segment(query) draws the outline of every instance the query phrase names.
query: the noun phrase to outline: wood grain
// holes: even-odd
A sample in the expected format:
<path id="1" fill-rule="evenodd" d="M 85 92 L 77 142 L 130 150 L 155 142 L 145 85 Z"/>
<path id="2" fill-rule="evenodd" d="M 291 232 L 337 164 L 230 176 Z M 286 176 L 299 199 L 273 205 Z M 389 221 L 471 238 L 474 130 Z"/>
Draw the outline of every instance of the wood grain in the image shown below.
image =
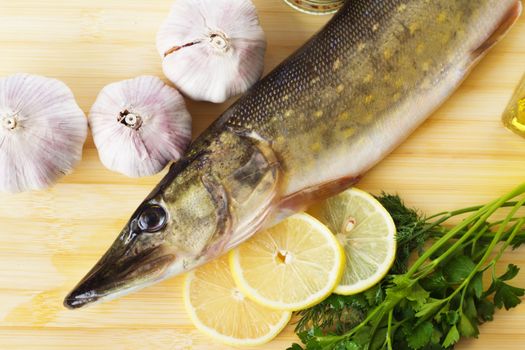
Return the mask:
<path id="1" fill-rule="evenodd" d="M 229 349 L 199 334 L 191 325 L 183 309 L 181 297 L 181 278 L 175 278 L 119 300 L 74 312 L 63 309 L 62 300 L 67 291 L 78 281 L 106 249 L 136 206 L 162 176 L 137 180 L 124 177 L 103 168 L 90 138 L 85 147 L 84 159 L 75 172 L 49 191 L 16 195 L 0 195 L 0 349 L 28 349 L 154 349 L 163 350 L 186 349 Z M 403 145 L 365 177 L 359 186 L 374 193 L 382 190 L 400 193 L 409 203 L 429 213 L 483 202 L 500 195 L 525 179 L 525 141 L 505 130 L 500 124 L 500 115 L 525 69 L 525 17 L 512 32 L 480 65 L 455 95 Z M 0 0 L 0 76 L 24 72 L 56 77 L 65 81 L 73 90 L 82 108 L 87 112 L 102 87 L 111 82 L 144 74 L 161 75 L 160 60 L 155 49 L 155 35 L 160 23 L 167 14 L 172 0 L 16 0 Z M 267 72 L 304 42 L 327 21 L 327 17 L 308 16 L 292 11 L 279 0 L 255 0 L 270 44 L 266 60 Z M 509 312 L 498 312 L 494 322 L 482 326 L 480 339 L 460 343 L 459 349 L 520 349 L 525 345 L 525 305 Z M 194 131 L 196 136 L 228 106 L 189 102 L 189 107 L 194 119 Z M 284 349 L 295 339 L 290 326 L 278 339 L 261 349 Z M 513 262 L 525 268 L 525 249 L 508 253 L 503 263 Z M 525 275 L 521 275 L 517 283 L 525 285 Z"/>

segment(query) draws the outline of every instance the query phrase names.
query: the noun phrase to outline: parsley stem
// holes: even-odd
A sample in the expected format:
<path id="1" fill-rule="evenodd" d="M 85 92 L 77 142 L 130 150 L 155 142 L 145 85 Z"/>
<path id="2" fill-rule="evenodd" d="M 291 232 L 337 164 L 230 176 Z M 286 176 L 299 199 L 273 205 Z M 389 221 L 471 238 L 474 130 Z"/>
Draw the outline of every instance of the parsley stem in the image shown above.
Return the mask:
<path id="1" fill-rule="evenodd" d="M 479 239 L 486 233 L 489 228 L 488 224 L 487 226 L 486 224 L 484 228 L 483 228 L 472 238 L 471 243 L 471 255 L 473 255 L 477 245 Z"/>
<path id="2" fill-rule="evenodd" d="M 505 220 L 504 218 L 503 220 L 495 221 L 490 223 L 489 226 L 490 227 L 498 226 L 498 225 L 502 224 Z M 518 221 L 522 219 L 522 217 L 512 217 L 509 222 L 513 222 Z"/>
<path id="3" fill-rule="evenodd" d="M 436 260 L 438 264 L 451 254 L 473 233 L 482 225 L 486 222 L 489 217 L 511 199 L 524 193 L 525 191 L 525 184 L 522 184 L 503 197 L 484 206 L 480 207 L 477 212 L 475 212 L 449 231 L 421 255 L 421 257 L 414 263 L 405 276 L 408 278 L 412 277 L 431 256 L 460 232 L 470 226 L 468 230 L 457 242 Z M 460 210 L 457 212 L 463 212 L 472 209 L 467 207 L 467 209 Z"/>
<path id="4" fill-rule="evenodd" d="M 371 323 L 373 324 L 372 330 L 370 331 L 371 337 L 371 339 L 374 339 L 376 335 L 378 329 L 387 311 L 392 311 L 393 309 L 393 308 L 389 310 L 382 310 L 379 316 L 380 317 L 377 317 L 375 322 Z M 373 343 L 373 342 L 374 341 L 370 342 Z"/>
<path id="5" fill-rule="evenodd" d="M 518 222 L 517 222 L 512 230 L 510 235 L 503 245 L 495 258 L 491 261 L 490 265 L 494 264 L 500 260 L 503 254 L 515 238 L 525 224 L 525 218 L 520 218 Z"/>
<path id="6" fill-rule="evenodd" d="M 452 211 L 447 211 L 435 214 L 426 218 L 426 221 L 430 221 L 439 217 L 443 217 L 437 221 L 443 222 L 451 218 L 452 217 L 472 212 L 475 212 L 479 210 L 485 206 L 473 206 L 471 207 L 463 208 L 458 210 Z"/>
<path id="7" fill-rule="evenodd" d="M 478 211 L 487 205 L 478 205 L 451 211 L 447 211 L 441 212 L 425 218 L 424 222 L 430 222 L 434 223 L 438 221 L 441 223 L 443 223 L 453 217 Z M 501 205 L 501 207 L 512 207 L 517 203 L 514 201 L 509 201 Z M 435 220 L 436 218 L 440 218 L 439 220 Z"/>
<path id="8" fill-rule="evenodd" d="M 386 339 L 387 349 L 389 350 L 393 350 L 392 343 L 392 330 L 393 312 L 394 311 L 393 309 L 389 311 L 388 318 L 388 322 Z"/>
<path id="9" fill-rule="evenodd" d="M 433 235 L 433 237 L 438 238 L 443 236 L 447 231 L 442 226 L 445 222 L 457 216 L 462 215 L 480 210 L 484 206 L 475 206 L 452 211 L 442 212 L 428 217 L 421 220 L 422 225 L 423 223 L 423 228 L 416 232 L 411 235 L 408 239 L 413 240 L 436 228 L 440 229 L 440 231 L 444 231 L 441 233 L 443 234 Z M 506 207 L 510 207 L 514 206 L 517 202 L 509 201 L 500 206 L 501 208 Z M 499 222 L 496 222 L 490 225 L 496 225 Z M 399 242 L 404 243 L 403 240 Z"/>
<path id="10" fill-rule="evenodd" d="M 494 227 L 502 224 L 504 220 L 500 220 L 500 221 L 488 223 L 488 225 L 481 230 L 477 235 L 464 243 L 458 250 L 463 250 L 470 246 L 471 252 L 471 256 L 473 256 L 473 260 L 476 261 L 480 258 L 484 251 L 482 251 L 475 253 L 476 249 L 476 245 L 480 240 L 484 242 L 492 241 L 494 237 L 494 232 L 489 230 Z M 525 238 L 525 231 L 518 231 L 513 234 L 512 240 L 507 243 L 507 247 L 514 242 L 517 237 L 521 237 Z M 507 241 L 508 237 L 514 230 L 507 230 L 501 238 L 501 241 Z M 515 217 L 508 221 L 510 222 L 516 222 L 525 219 L 525 217 Z"/>

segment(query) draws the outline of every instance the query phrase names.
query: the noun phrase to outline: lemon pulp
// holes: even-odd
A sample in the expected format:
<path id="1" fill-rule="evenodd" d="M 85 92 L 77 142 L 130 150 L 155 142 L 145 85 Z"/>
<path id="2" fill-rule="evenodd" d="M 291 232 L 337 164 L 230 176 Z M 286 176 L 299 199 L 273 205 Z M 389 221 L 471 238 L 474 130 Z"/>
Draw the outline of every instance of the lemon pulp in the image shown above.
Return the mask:
<path id="1" fill-rule="evenodd" d="M 341 247 L 331 232 L 317 220 L 309 215 L 303 213 L 294 215 L 277 225 L 265 231 L 259 233 L 230 253 L 230 261 L 234 278 L 238 286 L 248 297 L 261 304 L 274 309 L 283 310 L 300 310 L 311 306 L 319 302 L 329 295 L 338 284 L 344 269 L 344 254 Z"/>
<path id="2" fill-rule="evenodd" d="M 346 295 L 358 293 L 370 288 L 377 283 L 387 274 L 395 259 L 396 251 L 396 230 L 395 225 L 389 213 L 373 196 L 356 188 L 352 188 L 334 197 L 328 199 L 311 208 L 309 212 L 329 228 L 336 236 L 345 251 L 346 263 L 341 282 L 335 289 L 335 293 Z"/>
<path id="3" fill-rule="evenodd" d="M 215 260 L 187 274 L 185 283 L 184 294 L 185 306 L 194 324 L 199 330 L 216 339 L 227 344 L 241 346 L 250 346 L 263 344 L 268 342 L 278 335 L 292 317 L 290 312 L 272 310 L 260 305 L 245 297 L 235 284 L 231 274 L 227 256 Z"/>

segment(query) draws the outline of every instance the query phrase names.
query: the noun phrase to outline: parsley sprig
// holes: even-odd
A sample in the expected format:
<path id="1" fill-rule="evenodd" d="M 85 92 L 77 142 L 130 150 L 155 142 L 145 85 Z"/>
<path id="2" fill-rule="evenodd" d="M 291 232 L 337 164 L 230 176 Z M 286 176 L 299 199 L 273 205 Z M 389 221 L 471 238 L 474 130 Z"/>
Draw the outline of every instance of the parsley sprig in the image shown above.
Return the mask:
<path id="1" fill-rule="evenodd" d="M 495 266 L 505 251 L 510 247 L 516 248 L 525 242 L 525 218 L 520 211 L 525 202 L 525 183 L 510 193 L 486 205 L 442 213 L 426 218 L 416 211 L 405 206 L 398 196 L 383 194 L 378 198 L 393 217 L 398 231 L 398 251 L 395 264 L 388 275 L 377 285 L 369 290 L 353 296 L 332 295 L 320 304 L 301 312 L 296 330 L 306 350 L 374 350 L 378 349 L 397 350 L 408 349 L 423 350 L 451 349 L 463 337 L 476 337 L 479 333 L 479 324 L 492 320 L 496 308 L 510 309 L 518 305 L 525 290 L 508 284 L 519 273 L 519 268 L 511 263 L 504 274 L 498 275 Z M 460 223 L 451 228 L 446 226 L 450 219 L 459 216 L 465 217 Z M 490 275 L 491 285 L 485 289 L 483 285 L 483 275 Z M 304 347 L 294 343 L 288 350 L 300 350 Z M 408 262 L 415 251 L 418 256 L 412 264 Z M 497 215 L 501 217 L 503 211 L 504 219 L 492 219 Z"/>

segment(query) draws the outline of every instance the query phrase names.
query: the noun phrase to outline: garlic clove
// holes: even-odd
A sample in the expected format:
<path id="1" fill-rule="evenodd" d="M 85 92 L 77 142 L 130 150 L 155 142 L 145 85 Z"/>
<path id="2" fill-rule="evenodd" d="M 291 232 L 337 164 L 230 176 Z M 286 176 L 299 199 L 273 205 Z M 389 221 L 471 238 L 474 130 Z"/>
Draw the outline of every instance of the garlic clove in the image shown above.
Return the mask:
<path id="1" fill-rule="evenodd" d="M 185 94 L 193 99 L 220 103 L 233 96 L 243 93 L 259 80 L 263 72 L 266 47 L 265 34 L 260 25 L 256 9 L 251 0 L 178 0 L 174 5 L 168 18 L 161 27 L 157 37 L 157 48 L 163 60 L 163 69 L 166 76 Z"/>
<path id="2" fill-rule="evenodd" d="M 90 112 L 89 121 L 92 131 L 94 140 L 102 163 L 109 169 L 131 177 L 151 176 L 163 170 L 170 161 L 176 161 L 181 158 L 191 140 L 191 117 L 186 108 L 184 100 L 178 91 L 168 86 L 159 78 L 150 76 L 144 76 L 111 84 L 105 87 L 100 93 Z"/>
<path id="3" fill-rule="evenodd" d="M 0 79 L 0 191 L 14 193 L 35 190 L 39 190 L 49 187 L 64 175 L 72 171 L 73 167 L 80 161 L 82 154 L 82 148 L 87 136 L 87 121 L 85 115 L 76 102 L 72 92 L 65 84 L 57 80 L 28 74 L 18 74 Z"/>

